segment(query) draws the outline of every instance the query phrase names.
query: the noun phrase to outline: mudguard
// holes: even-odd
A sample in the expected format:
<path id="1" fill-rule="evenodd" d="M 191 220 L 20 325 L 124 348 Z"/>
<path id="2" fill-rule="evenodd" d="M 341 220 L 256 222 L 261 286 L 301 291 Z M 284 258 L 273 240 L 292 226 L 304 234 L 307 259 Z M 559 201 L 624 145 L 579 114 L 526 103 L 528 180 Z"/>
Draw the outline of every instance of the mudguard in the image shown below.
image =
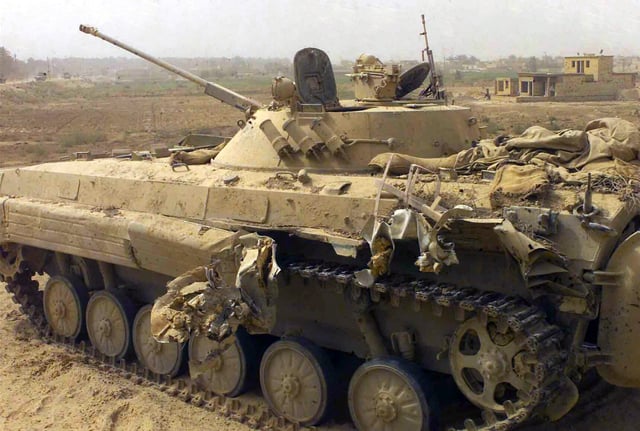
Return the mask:
<path id="1" fill-rule="evenodd" d="M 598 366 L 598 372 L 606 381 L 616 386 L 631 387 L 640 387 L 640 328 L 640 232 L 636 232 L 619 245 L 609 261 L 606 271 L 616 280 L 615 284 L 603 286 L 598 339 L 598 343 L 603 352 L 611 357 L 607 364 Z"/>

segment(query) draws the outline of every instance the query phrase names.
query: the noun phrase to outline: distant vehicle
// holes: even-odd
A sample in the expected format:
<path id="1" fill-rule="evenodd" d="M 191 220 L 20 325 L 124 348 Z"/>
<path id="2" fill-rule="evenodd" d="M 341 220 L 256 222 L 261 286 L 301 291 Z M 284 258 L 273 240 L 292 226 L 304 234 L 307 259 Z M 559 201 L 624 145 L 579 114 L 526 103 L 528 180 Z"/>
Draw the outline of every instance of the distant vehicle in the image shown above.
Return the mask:
<path id="1" fill-rule="evenodd" d="M 47 80 L 48 76 L 46 72 L 39 72 L 35 77 L 35 81 L 41 82 Z"/>
<path id="2" fill-rule="evenodd" d="M 63 78 L 66 79 L 71 79 L 71 74 L 67 72 L 66 72 L 63 74 Z"/>
<path id="3" fill-rule="evenodd" d="M 6 78 L 5 78 L 2 76 L 0 76 L 0 84 L 4 84 L 6 82 Z"/>

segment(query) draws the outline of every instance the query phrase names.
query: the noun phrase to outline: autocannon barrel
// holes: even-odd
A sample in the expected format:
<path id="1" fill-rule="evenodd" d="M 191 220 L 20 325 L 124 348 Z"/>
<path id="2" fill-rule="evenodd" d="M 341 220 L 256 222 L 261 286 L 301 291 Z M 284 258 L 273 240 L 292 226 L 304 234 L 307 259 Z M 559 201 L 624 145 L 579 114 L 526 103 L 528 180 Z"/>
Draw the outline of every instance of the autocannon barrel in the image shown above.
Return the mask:
<path id="1" fill-rule="evenodd" d="M 206 94 L 234 107 L 243 111 L 252 110 L 252 111 L 261 107 L 260 103 L 217 84 L 208 81 L 192 73 L 141 51 L 100 32 L 94 27 L 80 25 L 80 31 L 102 39 L 129 52 L 176 74 L 203 87 Z"/>

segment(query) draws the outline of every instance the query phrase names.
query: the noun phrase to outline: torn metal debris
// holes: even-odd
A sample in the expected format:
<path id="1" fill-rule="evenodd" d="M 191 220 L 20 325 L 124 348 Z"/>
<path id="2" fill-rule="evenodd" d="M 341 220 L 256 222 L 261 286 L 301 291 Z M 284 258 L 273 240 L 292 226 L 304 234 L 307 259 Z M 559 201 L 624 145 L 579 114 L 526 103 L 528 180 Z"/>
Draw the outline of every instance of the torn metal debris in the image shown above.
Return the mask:
<path id="1" fill-rule="evenodd" d="M 227 286 L 217 270 L 218 260 L 208 265 L 195 268 L 169 282 L 167 286 L 167 293 L 159 298 L 154 305 L 151 316 L 151 327 L 154 337 L 161 342 L 186 342 L 192 334 L 203 334 L 212 339 L 221 341 L 233 334 L 241 324 L 250 333 L 267 333 L 275 323 L 275 307 L 273 301 L 277 294 L 275 279 L 279 269 L 275 261 L 275 242 L 270 238 L 251 233 L 239 238 L 241 258 L 237 276 L 236 286 Z"/>

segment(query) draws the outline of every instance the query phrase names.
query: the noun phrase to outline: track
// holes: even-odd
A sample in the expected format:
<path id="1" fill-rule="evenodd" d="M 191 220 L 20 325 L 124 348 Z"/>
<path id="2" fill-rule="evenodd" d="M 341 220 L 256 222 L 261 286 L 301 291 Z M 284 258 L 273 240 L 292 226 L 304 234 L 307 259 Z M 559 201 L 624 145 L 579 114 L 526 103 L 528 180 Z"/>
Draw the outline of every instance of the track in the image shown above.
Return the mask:
<path id="1" fill-rule="evenodd" d="M 296 431 L 303 428 L 272 415 L 263 403 L 257 403 L 238 398 L 233 399 L 198 390 L 187 377 L 171 378 L 151 373 L 146 369 L 139 367 L 137 362 L 124 360 L 116 361 L 98 352 L 94 347 L 87 344 L 83 341 L 78 342 L 74 340 L 53 335 L 48 327 L 43 313 L 41 293 L 38 289 L 38 283 L 32 279 L 32 273 L 26 270 L 6 285 L 7 291 L 13 295 L 13 301 L 20 305 L 20 309 L 29 319 L 36 329 L 38 333 L 46 342 L 61 345 L 70 351 L 79 355 L 84 363 L 119 375 L 139 385 L 151 386 L 169 395 L 217 414 L 245 424 L 254 429 L 269 430 Z"/>
<path id="2" fill-rule="evenodd" d="M 243 423 L 254 429 L 275 430 L 298 430 L 303 428 L 275 417 L 269 412 L 264 403 L 251 396 L 245 396 L 235 399 L 231 399 L 209 393 L 204 393 L 195 388 L 187 378 L 168 379 L 162 376 L 154 375 L 138 367 L 136 362 L 115 362 L 101 355 L 85 343 L 57 338 L 51 335 L 41 310 L 41 293 L 38 289 L 38 283 L 33 280 L 29 271 L 21 273 L 14 281 L 7 284 L 7 289 L 36 328 L 41 337 L 48 342 L 62 345 L 85 363 L 129 379 L 137 384 L 154 388 L 191 404 Z M 544 349 L 558 342 L 558 333 L 551 326 L 541 327 L 539 321 L 528 324 L 513 318 L 533 314 L 519 301 L 464 289 L 457 289 L 451 286 L 432 286 L 415 284 L 410 288 L 399 279 L 376 284 L 370 293 L 375 299 L 392 301 L 394 296 L 411 294 L 423 304 L 429 303 L 437 310 L 440 306 L 446 310 L 461 308 L 470 314 L 481 311 L 505 318 L 511 317 L 511 324 L 529 333 L 534 350 L 547 353 L 539 355 L 541 362 L 536 367 L 537 379 L 542 383 L 536 391 L 536 403 L 519 403 L 508 409 L 509 415 L 501 420 L 484 415 L 485 424 L 475 426 L 480 430 L 503 430 L 515 427 L 525 421 L 536 408 L 544 404 L 549 390 L 553 389 L 554 376 L 558 371 L 557 365 L 558 357 Z M 332 267 L 320 264 L 290 264 L 286 270 L 292 275 L 304 277 L 316 277 L 335 286 L 353 286 L 351 276 L 346 268 Z M 329 428 L 344 430 L 353 429 L 345 424 Z M 579 409 L 586 415 L 593 406 L 593 402 L 585 409 Z M 468 420 L 462 429 L 474 429 Z M 607 397 L 597 397 L 595 405 Z M 542 429 L 554 429 L 547 423 Z M 532 431 L 537 427 L 526 427 Z M 508 317 L 504 312 L 509 309 Z"/>
<path id="3" fill-rule="evenodd" d="M 505 414 L 500 417 L 489 411 L 482 412 L 482 417 L 479 424 L 472 418 L 465 419 L 462 424 L 464 430 L 473 431 L 503 431 L 511 429 L 525 422 L 548 403 L 558 384 L 559 378 L 563 371 L 564 353 L 558 347 L 561 343 L 563 335 L 560 329 L 547 323 L 536 308 L 528 305 L 518 298 L 508 297 L 491 292 L 482 292 L 474 289 L 407 279 L 401 276 L 384 279 L 377 282 L 368 290 L 359 286 L 355 280 L 353 268 L 316 262 L 301 262 L 288 264 L 285 270 L 292 275 L 320 280 L 327 288 L 332 288 L 342 295 L 346 288 L 352 298 L 364 296 L 374 303 L 385 302 L 397 307 L 402 297 L 412 300 L 417 309 L 428 307 L 435 316 L 440 316 L 444 313 L 453 313 L 458 321 L 465 321 L 473 315 L 503 323 L 515 333 L 526 339 L 526 350 L 530 364 L 527 371 L 531 379 L 531 387 L 526 397 L 504 403 Z M 447 424 L 448 430 L 453 431 L 457 428 Z"/>

